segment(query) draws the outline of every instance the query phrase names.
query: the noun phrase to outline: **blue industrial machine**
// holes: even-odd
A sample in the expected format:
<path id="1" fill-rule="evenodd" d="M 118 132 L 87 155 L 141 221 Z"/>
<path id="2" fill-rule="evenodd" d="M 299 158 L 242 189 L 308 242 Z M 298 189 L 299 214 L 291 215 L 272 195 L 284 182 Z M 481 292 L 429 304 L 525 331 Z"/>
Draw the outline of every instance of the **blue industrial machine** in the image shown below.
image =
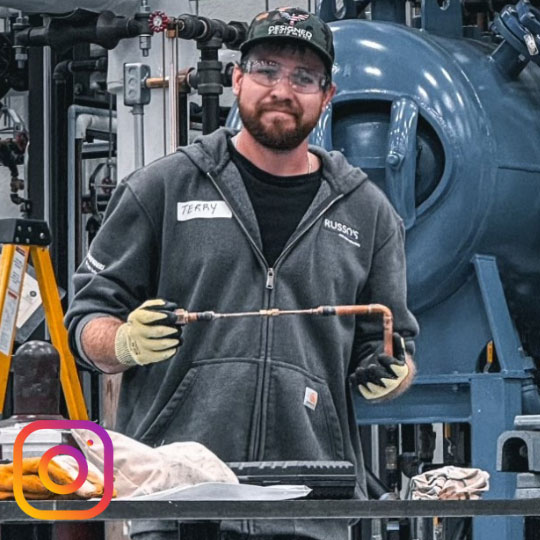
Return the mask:
<path id="1" fill-rule="evenodd" d="M 407 231 L 408 303 L 420 322 L 421 333 L 417 341 L 418 380 L 410 392 L 387 405 L 371 406 L 357 400 L 358 423 L 469 423 L 471 427 L 471 465 L 490 471 L 492 498 L 512 498 L 515 490 L 514 476 L 496 472 L 497 437 L 512 426 L 515 415 L 540 411 L 533 357 L 539 358 L 540 312 L 540 72 L 538 61 L 538 11 L 525 1 L 504 9 L 494 23 L 499 43 L 462 38 L 461 2 L 455 0 L 444 3 L 427 0 L 422 5 L 421 30 L 390 22 L 347 20 L 333 22 L 337 61 L 334 76 L 339 91 L 314 135 L 314 142 L 343 152 L 352 163 L 364 169 L 386 193 L 404 220 Z M 518 539 L 523 537 L 522 519 L 475 519 L 473 539 Z M 493 341 L 496 360 L 486 352 Z"/>
<path id="2" fill-rule="evenodd" d="M 351 163 L 362 168 L 376 184 L 384 190 L 405 222 L 409 305 L 420 323 L 421 333 L 417 341 L 418 376 L 412 390 L 396 400 L 383 405 L 370 405 L 357 399 L 356 408 L 359 424 L 398 424 L 461 423 L 470 425 L 470 464 L 491 472 L 490 498 L 513 498 L 516 480 L 512 474 L 496 472 L 497 437 L 512 426 L 515 415 L 540 413 L 534 358 L 540 359 L 540 69 L 540 12 L 525 0 L 504 9 L 496 16 L 491 33 L 463 26 L 460 0 L 423 0 L 419 17 L 405 25 L 405 1 L 371 1 L 371 20 L 358 19 L 362 2 L 341 2 L 341 8 L 323 0 L 318 12 L 332 24 L 336 51 L 334 80 L 339 90 L 312 136 L 313 143 L 343 152 Z M 523 537 L 523 519 L 481 518 L 474 520 L 473 540 L 517 540 Z"/>

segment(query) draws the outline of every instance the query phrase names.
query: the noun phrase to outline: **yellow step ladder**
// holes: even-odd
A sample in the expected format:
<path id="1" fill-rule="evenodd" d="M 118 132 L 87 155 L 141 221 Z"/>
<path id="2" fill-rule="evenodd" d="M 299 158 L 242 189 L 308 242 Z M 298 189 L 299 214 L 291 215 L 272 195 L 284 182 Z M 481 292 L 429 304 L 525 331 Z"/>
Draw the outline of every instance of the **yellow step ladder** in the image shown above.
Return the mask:
<path id="1" fill-rule="evenodd" d="M 33 264 L 41 296 L 47 324 L 50 333 L 52 344 L 60 355 L 60 379 L 70 419 L 75 420 L 88 420 L 88 414 L 74 358 L 69 349 L 67 331 L 63 323 L 63 312 L 48 246 L 51 242 L 50 233 L 46 222 L 40 220 L 18 219 L 0 219 L 0 242 L 3 246 L 0 261 L 0 412 L 3 412 L 16 330 L 16 323 L 24 279 L 30 257 Z"/>

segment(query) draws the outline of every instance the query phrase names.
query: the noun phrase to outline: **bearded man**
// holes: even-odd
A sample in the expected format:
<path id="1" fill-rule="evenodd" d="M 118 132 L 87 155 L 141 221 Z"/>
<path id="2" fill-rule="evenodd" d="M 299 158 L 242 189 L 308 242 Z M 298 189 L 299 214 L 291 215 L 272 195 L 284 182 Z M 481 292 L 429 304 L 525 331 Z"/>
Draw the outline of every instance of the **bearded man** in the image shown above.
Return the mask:
<path id="1" fill-rule="evenodd" d="M 226 462 L 293 460 L 349 460 L 357 466 L 357 497 L 366 497 L 365 474 L 351 392 L 359 390 L 366 400 L 388 399 L 407 389 L 412 375 L 411 358 L 417 323 L 407 308 L 402 222 L 388 201 L 359 168 L 352 167 L 340 153 L 308 145 L 308 137 L 337 90 L 331 80 L 334 55 L 331 29 L 317 17 L 298 8 L 283 8 L 259 14 L 251 24 L 232 83 L 243 125 L 239 133 L 223 128 L 133 173 L 119 185 L 109 206 L 105 220 L 74 280 L 76 293 L 66 318 L 72 347 L 81 358 L 103 373 L 124 373 L 116 429 L 153 447 L 175 441 L 198 441 Z M 338 317 L 256 317 L 192 324 L 182 330 L 175 325 L 175 306 L 194 311 L 240 312 L 274 308 L 297 309 L 320 305 L 383 303 L 393 311 L 396 333 L 394 358 L 383 354 L 380 321 Z M 347 522 L 266 520 L 253 522 L 222 522 L 222 539 L 347 539 Z M 174 522 L 133 522 L 132 538 L 140 540 L 176 538 Z"/>

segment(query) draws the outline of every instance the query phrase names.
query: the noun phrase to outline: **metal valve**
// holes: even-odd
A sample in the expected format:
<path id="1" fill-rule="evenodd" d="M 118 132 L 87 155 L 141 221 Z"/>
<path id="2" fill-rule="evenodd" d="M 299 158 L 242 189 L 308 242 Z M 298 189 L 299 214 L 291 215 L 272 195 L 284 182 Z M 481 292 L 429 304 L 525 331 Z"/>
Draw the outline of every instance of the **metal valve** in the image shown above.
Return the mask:
<path id="1" fill-rule="evenodd" d="M 150 7 L 147 0 L 141 0 L 139 11 L 135 14 L 135 19 L 141 21 L 146 26 L 145 31 L 139 34 L 139 46 L 141 50 L 144 57 L 146 57 L 149 55 L 149 51 L 151 47 L 151 30 L 149 26 Z"/>
<path id="2" fill-rule="evenodd" d="M 169 23 L 169 17 L 162 11 L 158 10 L 151 13 L 149 17 L 149 26 L 151 31 L 155 33 L 162 32 L 166 30 Z"/>

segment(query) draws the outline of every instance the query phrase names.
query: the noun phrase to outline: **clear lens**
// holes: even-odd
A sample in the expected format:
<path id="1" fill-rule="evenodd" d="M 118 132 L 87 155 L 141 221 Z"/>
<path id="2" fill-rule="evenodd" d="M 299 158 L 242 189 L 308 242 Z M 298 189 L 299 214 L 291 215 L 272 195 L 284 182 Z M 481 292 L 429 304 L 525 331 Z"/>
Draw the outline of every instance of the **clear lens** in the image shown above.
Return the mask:
<path id="1" fill-rule="evenodd" d="M 244 63 L 242 67 L 244 72 L 249 74 L 253 79 L 257 83 L 267 87 L 271 87 L 277 85 L 285 75 L 286 76 L 292 88 L 299 93 L 317 93 L 322 89 L 327 78 L 323 75 L 303 68 L 297 68 L 293 70 L 288 70 L 279 64 L 273 62 L 253 61 L 249 61 Z"/>

